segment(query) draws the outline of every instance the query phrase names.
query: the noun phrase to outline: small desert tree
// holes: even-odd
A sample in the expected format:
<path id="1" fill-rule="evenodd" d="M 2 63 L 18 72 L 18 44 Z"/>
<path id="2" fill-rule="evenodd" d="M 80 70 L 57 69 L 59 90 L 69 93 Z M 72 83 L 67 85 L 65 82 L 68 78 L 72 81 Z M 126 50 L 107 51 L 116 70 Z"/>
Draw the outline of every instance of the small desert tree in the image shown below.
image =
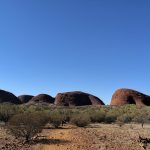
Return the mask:
<path id="1" fill-rule="evenodd" d="M 131 118 L 130 114 L 124 114 L 122 115 L 121 113 L 121 115 L 117 117 L 116 123 L 122 125 L 125 123 L 130 123 L 132 120 L 132 116 Z"/>
<path id="2" fill-rule="evenodd" d="M 150 115 L 148 110 L 144 108 L 142 108 L 138 110 L 135 114 L 135 116 L 133 120 L 138 123 L 141 123 L 142 129 L 144 125 L 144 123 L 148 123 L 150 120 Z"/>
<path id="3" fill-rule="evenodd" d="M 22 114 L 19 114 L 15 115 L 9 120 L 8 129 L 10 132 L 11 133 L 16 137 L 20 139 L 24 139 L 26 141 L 24 142 L 29 142 L 36 134 L 41 132 L 42 131 L 42 127 L 48 122 L 48 114 L 45 112 L 36 112 L 28 113 L 30 112 L 26 112 Z"/>
<path id="4" fill-rule="evenodd" d="M 54 110 L 54 111 L 50 113 L 50 123 L 56 128 L 57 128 L 61 125 L 64 120 L 64 117 L 62 113 L 61 115 L 61 112 L 57 110 Z"/>

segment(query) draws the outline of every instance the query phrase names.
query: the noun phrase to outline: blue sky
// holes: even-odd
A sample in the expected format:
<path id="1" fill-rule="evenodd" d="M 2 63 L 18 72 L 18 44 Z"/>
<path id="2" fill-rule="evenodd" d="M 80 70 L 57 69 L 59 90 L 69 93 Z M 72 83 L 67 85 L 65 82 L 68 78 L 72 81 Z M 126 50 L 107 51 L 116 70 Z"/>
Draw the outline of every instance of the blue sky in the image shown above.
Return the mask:
<path id="1" fill-rule="evenodd" d="M 0 3 L 0 88 L 6 90 L 10 91 L 17 95 L 24 94 L 31 94 L 35 95 L 41 93 L 46 93 L 54 96 L 59 92 L 78 90 L 91 93 L 99 97 L 108 105 L 112 95 L 115 90 L 123 87 L 135 89 L 150 95 L 150 67 L 150 58 L 150 1 L 148 0 L 73 0 L 1 0 Z"/>

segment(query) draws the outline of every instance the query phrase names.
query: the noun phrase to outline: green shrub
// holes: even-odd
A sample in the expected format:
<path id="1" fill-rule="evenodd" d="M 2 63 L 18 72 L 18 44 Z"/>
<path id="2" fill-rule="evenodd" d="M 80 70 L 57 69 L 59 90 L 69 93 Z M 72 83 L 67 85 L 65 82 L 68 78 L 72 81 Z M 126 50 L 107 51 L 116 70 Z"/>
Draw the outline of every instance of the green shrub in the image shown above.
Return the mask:
<path id="1" fill-rule="evenodd" d="M 50 113 L 50 123 L 56 128 L 58 128 L 62 123 L 64 119 L 64 117 L 58 110 L 54 110 L 54 111 Z"/>
<path id="2" fill-rule="evenodd" d="M 5 122 L 5 123 L 8 122 L 9 119 L 14 115 L 18 113 L 18 107 L 16 105 L 12 105 L 12 104 L 7 103 L 5 104 L 0 104 L 0 121 Z"/>
<path id="3" fill-rule="evenodd" d="M 89 115 L 84 113 L 79 113 L 81 114 L 73 114 L 71 118 L 71 123 L 74 124 L 79 127 L 83 127 L 87 126 L 90 122 L 90 119 Z"/>
<path id="4" fill-rule="evenodd" d="M 66 123 L 70 121 L 71 114 L 71 111 L 68 109 L 62 109 L 61 111 L 60 109 L 61 116 L 62 114 L 63 122 Z"/>
<path id="5" fill-rule="evenodd" d="M 117 117 L 117 115 L 113 114 L 112 114 L 109 112 L 108 112 L 105 117 L 105 123 L 112 123 L 116 121 Z"/>
<path id="6" fill-rule="evenodd" d="M 48 117 L 47 113 L 43 112 L 33 112 L 35 113 L 24 112 L 26 113 L 14 115 L 9 121 L 8 128 L 8 132 L 9 130 L 11 134 L 12 134 L 17 138 L 25 140 L 27 142 L 29 142 L 36 134 L 41 132 L 43 127 L 48 121 Z"/>
<path id="7" fill-rule="evenodd" d="M 103 112 L 99 110 L 100 111 L 94 111 L 89 113 L 90 118 L 91 122 L 95 123 L 96 122 L 101 123 L 99 122 L 104 122 L 105 120 L 105 112 Z"/>
<path id="8" fill-rule="evenodd" d="M 133 120 L 134 122 L 141 123 L 142 129 L 144 125 L 144 123 L 149 123 L 150 121 L 150 111 L 144 108 L 140 109 L 135 113 L 135 116 Z"/>
<path id="9" fill-rule="evenodd" d="M 122 115 L 117 117 L 117 121 L 123 122 L 124 123 L 128 123 L 132 121 L 132 116 L 129 115 L 131 114 L 124 114 Z"/>

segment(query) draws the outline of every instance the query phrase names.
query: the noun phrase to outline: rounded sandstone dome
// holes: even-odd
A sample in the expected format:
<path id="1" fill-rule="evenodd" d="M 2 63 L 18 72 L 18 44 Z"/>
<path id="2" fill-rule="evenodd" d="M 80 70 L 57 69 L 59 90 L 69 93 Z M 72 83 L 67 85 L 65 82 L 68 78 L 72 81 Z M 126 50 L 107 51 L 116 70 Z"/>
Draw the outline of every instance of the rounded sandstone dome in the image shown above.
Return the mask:
<path id="1" fill-rule="evenodd" d="M 135 104 L 139 106 L 145 105 L 149 106 L 150 104 L 150 96 L 144 94 L 134 90 L 130 89 L 122 88 L 123 89 L 118 89 L 113 95 L 111 100 L 111 104 L 110 105 L 118 106 L 128 104 Z"/>
<path id="2" fill-rule="evenodd" d="M 21 103 L 17 97 L 13 94 L 7 91 L 1 90 L 0 91 L 0 103 L 7 103 L 20 104 Z"/>
<path id="3" fill-rule="evenodd" d="M 30 95 L 21 95 L 19 96 L 18 97 L 18 98 L 22 104 L 29 102 L 34 96 Z"/>
<path id="4" fill-rule="evenodd" d="M 78 91 L 74 91 L 72 92 L 58 93 L 56 96 L 54 104 L 56 105 L 65 106 L 77 106 L 92 105 L 104 105 L 104 103 L 97 97 L 90 94 Z"/>
<path id="5" fill-rule="evenodd" d="M 40 103 L 54 103 L 54 98 L 49 95 L 45 94 L 40 94 L 38 95 L 33 97 L 33 98 L 28 102 L 33 104 Z"/>

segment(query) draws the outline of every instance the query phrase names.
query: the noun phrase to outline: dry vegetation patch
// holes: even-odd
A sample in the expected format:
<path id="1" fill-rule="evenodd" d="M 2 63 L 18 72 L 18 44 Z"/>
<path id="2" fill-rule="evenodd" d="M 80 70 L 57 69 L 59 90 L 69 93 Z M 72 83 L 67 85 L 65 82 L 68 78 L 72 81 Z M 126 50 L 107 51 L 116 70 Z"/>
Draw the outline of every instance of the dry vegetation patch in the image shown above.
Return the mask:
<path id="1" fill-rule="evenodd" d="M 47 150 L 109 150 L 133 150 L 150 149 L 150 145 L 149 141 L 150 137 L 150 107 L 137 107 L 134 105 L 129 105 L 118 107 L 60 107 L 38 106 L 30 106 L 22 105 L 18 106 L 7 104 L 0 104 L 0 121 L 4 123 L 0 127 L 0 149 L 9 150 L 22 150 L 26 149 Z"/>

